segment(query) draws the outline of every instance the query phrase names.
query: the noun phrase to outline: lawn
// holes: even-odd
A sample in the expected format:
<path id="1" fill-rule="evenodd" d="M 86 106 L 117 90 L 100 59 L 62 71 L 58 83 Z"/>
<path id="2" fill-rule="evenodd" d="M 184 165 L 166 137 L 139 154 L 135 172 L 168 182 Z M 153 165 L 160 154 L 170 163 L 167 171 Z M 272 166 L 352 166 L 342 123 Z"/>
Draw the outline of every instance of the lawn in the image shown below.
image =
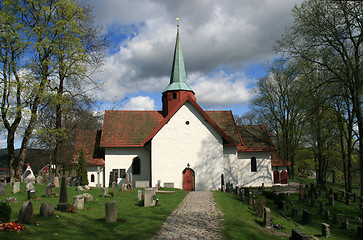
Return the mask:
<path id="1" fill-rule="evenodd" d="M 298 194 L 290 194 L 289 198 L 293 204 L 288 210 L 284 211 L 280 209 L 274 204 L 273 200 L 260 195 L 256 195 L 256 199 L 262 198 L 266 198 L 266 206 L 270 208 L 273 223 L 277 223 L 283 226 L 284 230 L 270 230 L 269 232 L 273 231 L 276 235 L 269 234 L 261 231 L 263 224 L 263 219 L 259 217 L 247 203 L 241 201 L 239 196 L 232 194 L 219 192 L 215 192 L 214 195 L 218 206 L 224 214 L 225 224 L 224 232 L 228 239 L 288 239 L 282 234 L 291 235 L 291 229 L 297 229 L 312 237 L 316 237 L 319 239 L 327 239 L 322 236 L 321 223 L 328 223 L 331 228 L 331 239 L 336 240 L 357 239 L 357 228 L 360 224 L 359 215 L 359 205 L 358 201 L 349 206 L 342 202 L 336 200 L 334 206 L 329 206 L 328 199 L 322 196 L 316 199 L 316 206 L 313 207 L 309 204 L 300 203 L 298 200 Z M 334 213 L 338 214 L 341 221 L 345 220 L 349 217 L 349 229 L 345 230 L 338 224 L 333 223 L 332 218 Z M 313 214 L 312 223 L 308 225 L 303 225 L 301 221 L 302 219 L 302 209 L 307 210 Z M 328 221 L 324 216 L 319 215 L 319 203 L 325 203 L 326 209 L 331 212 L 331 217 Z M 291 219 L 291 208 L 299 208 L 298 218 Z"/>
<path id="2" fill-rule="evenodd" d="M 35 185 L 38 199 L 31 200 L 33 205 L 34 213 L 34 224 L 29 225 L 25 225 L 25 229 L 20 232 L 6 232 L 0 231 L 0 239 L 30 239 L 34 240 L 39 239 L 115 239 L 150 239 L 161 227 L 163 223 L 175 208 L 176 209 L 181 200 L 186 196 L 187 192 L 181 190 L 171 189 L 177 193 L 167 194 L 157 194 L 157 198 L 159 199 L 158 206 L 145 208 L 136 206 L 137 200 L 137 189 L 127 192 L 122 192 L 119 189 L 117 193 L 113 198 L 102 198 L 102 189 L 92 189 L 86 192 L 94 195 L 95 201 L 91 203 L 85 203 L 85 210 L 76 210 L 76 213 L 60 212 L 56 210 L 54 216 L 48 218 L 44 218 L 39 216 L 40 207 L 43 202 L 49 202 L 54 204 L 55 208 L 59 201 L 59 197 L 45 197 L 45 185 Z M 22 203 L 27 200 L 27 195 L 24 190 L 26 184 L 21 184 L 21 193 L 12 194 L 12 186 L 7 185 L 6 190 L 6 196 L 0 196 L 0 202 L 7 197 L 13 196 L 17 198 L 18 204 L 12 203 L 12 208 L 11 221 L 16 221 L 21 207 Z M 105 223 L 105 202 L 116 201 L 118 221 L 117 223 Z M 76 187 L 68 187 L 68 199 L 70 204 L 72 204 L 74 195 L 82 194 L 83 192 L 75 191 Z M 60 188 L 55 190 L 59 194 Z"/>

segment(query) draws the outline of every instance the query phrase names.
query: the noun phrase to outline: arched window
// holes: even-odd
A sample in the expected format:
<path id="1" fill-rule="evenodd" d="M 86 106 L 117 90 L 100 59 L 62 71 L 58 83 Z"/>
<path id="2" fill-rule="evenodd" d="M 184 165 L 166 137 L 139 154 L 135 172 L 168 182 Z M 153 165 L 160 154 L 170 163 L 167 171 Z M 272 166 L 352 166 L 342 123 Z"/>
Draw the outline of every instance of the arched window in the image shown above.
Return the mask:
<path id="1" fill-rule="evenodd" d="M 251 159 L 251 172 L 257 172 L 257 166 L 256 159 L 257 158 L 253 157 Z"/>
<path id="2" fill-rule="evenodd" d="M 95 182 L 95 178 L 94 174 L 91 174 L 91 182 Z"/>
<path id="3" fill-rule="evenodd" d="M 139 157 L 135 157 L 133 160 L 132 165 L 132 173 L 138 175 L 140 174 L 141 170 L 141 166 L 140 159 Z"/>

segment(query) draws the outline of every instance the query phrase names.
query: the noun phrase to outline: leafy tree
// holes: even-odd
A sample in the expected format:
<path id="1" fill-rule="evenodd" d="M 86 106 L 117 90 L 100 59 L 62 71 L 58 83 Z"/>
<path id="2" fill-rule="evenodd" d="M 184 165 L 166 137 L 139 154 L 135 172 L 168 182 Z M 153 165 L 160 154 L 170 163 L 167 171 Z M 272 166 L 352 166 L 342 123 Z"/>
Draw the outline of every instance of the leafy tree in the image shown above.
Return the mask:
<path id="1" fill-rule="evenodd" d="M 363 57 L 363 51 L 362 47 L 363 41 L 363 4 L 359 1 L 332 1 L 306 0 L 299 6 L 295 6 L 293 10 L 294 25 L 288 29 L 282 38 L 278 43 L 278 49 L 290 56 L 304 61 L 316 64 L 319 70 L 329 73 L 330 78 L 325 80 L 330 84 L 337 84 L 341 88 L 346 89 L 347 96 L 352 105 L 352 110 L 356 120 L 359 138 L 363 135 L 363 116 L 361 98 L 362 100 L 363 82 L 362 75 Z M 359 141 L 359 154 L 360 170 L 361 194 L 363 197 L 363 141 Z"/>
<path id="2" fill-rule="evenodd" d="M 85 154 L 83 150 L 84 149 L 81 149 L 78 161 L 78 166 L 77 168 L 76 175 L 81 181 L 81 185 L 87 185 L 89 184 L 87 175 L 86 162 L 85 158 Z"/>

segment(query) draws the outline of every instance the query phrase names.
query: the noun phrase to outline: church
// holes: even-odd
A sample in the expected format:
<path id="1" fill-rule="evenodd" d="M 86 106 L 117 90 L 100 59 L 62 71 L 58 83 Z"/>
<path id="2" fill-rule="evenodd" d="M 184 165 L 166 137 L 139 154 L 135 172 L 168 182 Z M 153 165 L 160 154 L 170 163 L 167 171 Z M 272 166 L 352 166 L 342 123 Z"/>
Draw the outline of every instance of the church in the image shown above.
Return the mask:
<path id="1" fill-rule="evenodd" d="M 102 130 L 83 130 L 79 131 L 72 161 L 77 164 L 81 148 L 85 153 L 90 186 L 107 187 L 114 181 L 120 186 L 126 183 L 126 173 L 132 174 L 132 184 L 137 187 L 162 186 L 169 186 L 190 191 L 199 190 L 216 190 L 221 187 L 221 178 L 226 182 L 230 182 L 236 186 L 271 186 L 275 183 L 279 183 L 280 176 L 287 176 L 286 171 L 280 167 L 287 167 L 282 160 L 271 160 L 275 148 L 265 125 L 237 125 L 231 111 L 205 111 L 198 104 L 193 90 L 188 86 L 187 81 L 178 27 L 170 81 L 162 93 L 162 111 L 139 111 L 109 110 L 105 111 Z"/>

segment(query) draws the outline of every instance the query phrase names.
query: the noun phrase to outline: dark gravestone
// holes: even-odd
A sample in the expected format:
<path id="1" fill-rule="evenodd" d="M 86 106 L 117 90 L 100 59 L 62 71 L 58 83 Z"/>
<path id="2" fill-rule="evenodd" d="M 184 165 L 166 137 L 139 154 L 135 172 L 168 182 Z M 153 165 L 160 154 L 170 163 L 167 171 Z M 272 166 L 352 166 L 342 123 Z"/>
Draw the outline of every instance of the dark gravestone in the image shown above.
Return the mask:
<path id="1" fill-rule="evenodd" d="M 330 213 L 331 212 L 327 210 L 327 212 L 326 210 L 324 215 L 326 220 L 329 220 L 331 215 Z"/>
<path id="2" fill-rule="evenodd" d="M 51 203 L 45 202 L 41 205 L 40 210 L 40 215 L 43 217 L 48 217 L 53 215 L 54 211 L 54 205 Z"/>
<path id="3" fill-rule="evenodd" d="M 334 214 L 333 218 L 333 222 L 334 224 L 338 224 L 339 225 L 340 224 L 339 215 L 338 214 Z"/>
<path id="4" fill-rule="evenodd" d="M 342 222 L 342 228 L 346 230 L 350 229 L 349 228 L 349 219 L 346 219 L 346 220 Z"/>
<path id="5" fill-rule="evenodd" d="M 351 200 L 350 195 L 348 192 L 346 195 L 346 205 L 350 206 L 351 204 Z"/>
<path id="6" fill-rule="evenodd" d="M 304 233 L 296 229 L 293 229 L 292 232 L 292 236 L 291 234 L 290 240 L 310 240 L 310 238 Z"/>
<path id="7" fill-rule="evenodd" d="M 299 200 L 300 202 L 304 202 L 304 191 L 303 184 L 300 183 L 299 186 Z"/>
<path id="8" fill-rule="evenodd" d="M 67 177 L 63 176 L 61 182 L 61 190 L 60 194 L 59 203 L 57 205 L 57 209 L 60 211 L 65 211 L 70 208 L 70 204 L 68 203 L 67 186 L 66 178 Z"/>
<path id="9" fill-rule="evenodd" d="M 362 226 L 358 226 L 357 231 L 358 238 L 359 240 L 363 240 L 363 230 L 362 232 L 363 228 L 362 230 L 363 227 Z"/>
<path id="10" fill-rule="evenodd" d="M 223 193 L 224 189 L 224 184 L 225 186 L 224 181 L 224 174 L 221 174 L 221 190 Z"/>
<path id="11" fill-rule="evenodd" d="M 334 197 L 330 196 L 329 199 L 329 205 L 334 206 Z"/>
<path id="12" fill-rule="evenodd" d="M 5 191 L 6 183 L 1 182 L 0 185 L 0 196 L 4 196 L 5 195 Z"/>
<path id="13" fill-rule="evenodd" d="M 291 218 L 292 217 L 294 219 L 296 219 L 298 216 L 298 209 L 296 208 L 292 208 Z"/>
<path id="14" fill-rule="evenodd" d="M 322 216 L 324 214 L 325 210 L 326 210 L 325 205 L 324 203 L 320 203 L 319 211 L 319 215 Z"/>
<path id="15" fill-rule="evenodd" d="M 243 189 L 241 189 L 240 193 L 241 201 L 245 201 L 245 190 Z"/>
<path id="16" fill-rule="evenodd" d="M 337 201 L 339 200 L 339 196 L 337 192 L 336 192 L 332 195 L 334 196 L 334 200 Z"/>
<path id="17" fill-rule="evenodd" d="M 280 204 L 280 209 L 284 210 L 285 212 L 287 210 L 287 206 L 286 201 L 282 200 Z"/>
<path id="18" fill-rule="evenodd" d="M 35 198 L 36 194 L 36 191 L 34 190 L 29 190 L 27 193 L 28 199 L 32 199 Z"/>
<path id="19" fill-rule="evenodd" d="M 316 207 L 316 200 L 315 199 L 311 199 L 311 207 Z"/>
<path id="20" fill-rule="evenodd" d="M 105 203 L 105 221 L 108 222 L 116 222 L 117 220 L 117 206 L 116 201 L 112 201 L 114 202 Z"/>
<path id="21" fill-rule="evenodd" d="M 312 215 L 309 211 L 305 210 L 303 210 L 302 221 L 303 224 L 310 224 L 312 220 Z"/>
<path id="22" fill-rule="evenodd" d="M 330 225 L 326 223 L 322 223 L 322 236 L 325 237 L 330 238 Z"/>
<path id="23" fill-rule="evenodd" d="M 28 201 L 24 202 L 19 213 L 18 221 L 19 223 L 28 224 L 32 223 L 33 213 L 33 208 L 32 204 L 30 200 L 26 200 Z"/>
<path id="24" fill-rule="evenodd" d="M 261 190 L 264 191 L 265 189 L 264 183 L 262 183 Z"/>
<path id="25" fill-rule="evenodd" d="M 235 194 L 238 195 L 240 194 L 240 189 L 237 185 L 235 188 Z"/>

